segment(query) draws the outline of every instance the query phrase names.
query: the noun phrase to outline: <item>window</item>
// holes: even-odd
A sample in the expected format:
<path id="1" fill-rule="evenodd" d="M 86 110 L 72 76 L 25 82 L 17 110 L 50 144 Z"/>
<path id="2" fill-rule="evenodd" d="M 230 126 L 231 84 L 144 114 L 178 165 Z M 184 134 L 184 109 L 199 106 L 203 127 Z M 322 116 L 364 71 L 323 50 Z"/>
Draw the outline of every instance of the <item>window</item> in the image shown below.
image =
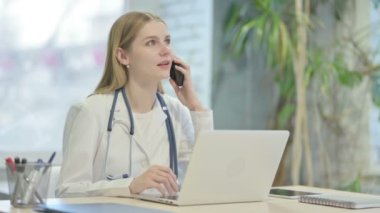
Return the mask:
<path id="1" fill-rule="evenodd" d="M 70 105 L 77 101 L 85 98 L 95 87 L 103 71 L 107 37 L 112 24 L 126 9 L 125 1 L 121 0 L 106 1 L 98 0 L 57 0 L 53 1 L 47 0 L 0 0 L 0 113 L 0 145 L 1 155 L 6 153 L 60 150 L 65 117 Z"/>
<path id="2" fill-rule="evenodd" d="M 212 0 L 183 1 L 163 0 L 159 1 L 143 0 L 114 0 L 110 1 L 94 0 L 14 0 L 10 1 L 0 0 L 0 147 L 0 157 L 6 157 L 9 153 L 38 152 L 47 152 L 46 159 L 54 149 L 60 152 L 62 144 L 62 135 L 67 111 L 72 104 L 85 98 L 93 90 L 100 79 L 103 70 L 107 39 L 109 30 L 113 22 L 130 8 L 147 11 L 151 11 L 162 16 L 167 23 L 172 36 L 172 42 L 175 53 L 191 65 L 193 82 L 201 100 L 206 106 L 210 106 L 212 12 Z M 172 89 L 165 90 L 172 94 Z"/>

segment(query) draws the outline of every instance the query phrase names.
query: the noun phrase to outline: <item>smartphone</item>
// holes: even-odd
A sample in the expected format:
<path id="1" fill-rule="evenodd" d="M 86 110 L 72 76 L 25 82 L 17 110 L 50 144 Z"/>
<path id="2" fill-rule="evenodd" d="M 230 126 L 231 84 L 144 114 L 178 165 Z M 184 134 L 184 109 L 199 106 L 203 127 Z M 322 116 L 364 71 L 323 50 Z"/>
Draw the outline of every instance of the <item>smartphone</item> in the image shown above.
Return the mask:
<path id="1" fill-rule="evenodd" d="M 175 65 L 179 65 L 176 63 L 172 62 L 172 63 L 170 71 L 170 78 L 174 80 L 177 85 L 177 86 L 181 87 L 183 86 L 184 78 L 184 74 L 176 69 L 175 70 Z"/>
<path id="2" fill-rule="evenodd" d="M 291 199 L 298 199 L 300 196 L 305 195 L 310 195 L 321 194 L 319 193 L 309 192 L 294 190 L 284 189 L 276 188 L 272 188 L 270 191 L 269 196 L 282 198 Z"/>

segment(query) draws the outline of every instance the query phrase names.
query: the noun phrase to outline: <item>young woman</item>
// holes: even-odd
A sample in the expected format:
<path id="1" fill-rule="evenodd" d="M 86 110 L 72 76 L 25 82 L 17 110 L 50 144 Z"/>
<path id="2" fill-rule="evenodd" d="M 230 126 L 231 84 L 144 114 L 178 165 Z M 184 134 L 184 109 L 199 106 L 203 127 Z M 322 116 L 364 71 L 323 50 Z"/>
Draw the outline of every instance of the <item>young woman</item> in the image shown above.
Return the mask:
<path id="1" fill-rule="evenodd" d="M 172 54 L 170 46 L 170 35 L 166 25 L 162 19 L 150 13 L 136 12 L 130 12 L 120 17 L 113 25 L 109 35 L 107 54 L 104 73 L 94 93 L 83 102 L 72 107 L 68 114 L 64 131 L 63 146 L 63 162 L 56 192 L 57 197 L 84 196 L 128 196 L 132 193 L 137 194 L 152 188 L 157 190 L 162 194 L 172 194 L 179 190 L 177 179 L 178 171 L 178 157 L 189 151 L 193 145 L 197 133 L 201 130 L 213 128 L 212 111 L 204 108 L 199 101 L 192 85 L 190 67 L 183 61 Z M 169 78 L 170 68 L 173 62 L 177 63 L 176 69 L 184 74 L 184 82 L 181 88 L 170 78 L 170 83 L 174 89 L 178 99 L 169 96 L 162 91 L 161 81 Z"/>

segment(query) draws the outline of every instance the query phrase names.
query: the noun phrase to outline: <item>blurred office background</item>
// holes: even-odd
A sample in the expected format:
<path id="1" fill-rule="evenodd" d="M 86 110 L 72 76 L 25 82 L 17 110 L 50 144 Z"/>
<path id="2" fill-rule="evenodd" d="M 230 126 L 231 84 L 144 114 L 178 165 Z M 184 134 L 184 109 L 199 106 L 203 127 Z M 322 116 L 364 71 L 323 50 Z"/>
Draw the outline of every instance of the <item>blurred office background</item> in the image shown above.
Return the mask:
<path id="1" fill-rule="evenodd" d="M 113 22 L 126 11 L 133 10 L 151 11 L 161 16 L 167 23 L 172 36 L 173 51 L 191 65 L 193 81 L 203 103 L 214 110 L 215 128 L 220 129 L 287 129 L 291 131 L 291 136 L 274 184 L 279 185 L 303 184 L 380 194 L 380 84 L 379 69 L 380 38 L 379 29 L 380 15 L 379 0 L 335 0 L 311 1 L 310 8 L 310 23 L 306 20 L 300 24 L 307 31 L 306 62 L 304 69 L 305 95 L 304 113 L 309 119 L 297 128 L 297 109 L 295 79 L 292 73 L 293 65 L 275 66 L 281 63 L 275 53 L 289 60 L 292 53 L 286 54 L 286 46 L 295 46 L 297 38 L 294 1 L 259 0 L 255 1 L 241 0 L 214 1 L 210 0 L 47 0 L 0 0 L 0 157 L 16 156 L 47 159 L 54 150 L 59 152 L 55 164 L 59 165 L 61 161 L 62 134 L 66 114 L 71 104 L 85 99 L 94 89 L 102 74 L 108 33 Z M 260 26 L 265 30 L 265 26 L 272 26 L 272 43 L 265 43 L 265 39 L 259 38 Z M 264 8 L 273 10 L 277 16 L 270 22 L 259 21 Z M 3 162 L 0 166 L 0 192 L 6 192 L 7 188 Z M 169 85 L 165 83 L 166 92 L 174 94 Z M 286 24 L 276 33 L 276 27 L 282 23 Z M 246 47 L 239 52 L 239 41 Z M 272 58 L 275 65 L 268 63 L 268 58 Z M 286 40 L 286 35 L 295 39 Z M 295 137 L 297 130 L 302 132 Z"/>

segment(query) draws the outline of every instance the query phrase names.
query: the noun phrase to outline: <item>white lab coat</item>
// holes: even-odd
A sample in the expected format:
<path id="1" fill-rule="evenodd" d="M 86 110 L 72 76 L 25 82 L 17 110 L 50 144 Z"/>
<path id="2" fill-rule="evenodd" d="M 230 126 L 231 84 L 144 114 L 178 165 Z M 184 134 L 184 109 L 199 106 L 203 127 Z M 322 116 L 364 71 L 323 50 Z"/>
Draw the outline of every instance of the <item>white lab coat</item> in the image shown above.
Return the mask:
<path id="1" fill-rule="evenodd" d="M 169 167 L 169 144 L 165 121 L 166 115 L 163 111 L 158 100 L 153 108 L 154 113 L 149 130 L 143 133 L 146 138 L 145 142 L 140 139 L 141 134 L 135 126 L 135 135 L 131 142 L 129 133 L 130 121 L 122 95 L 119 93 L 118 99 L 115 109 L 112 133 L 111 131 L 107 161 L 106 157 L 108 137 L 107 126 L 114 94 L 101 94 L 89 96 L 84 102 L 72 106 L 67 116 L 63 139 L 63 162 L 56 192 L 56 196 L 61 197 L 84 196 L 130 196 L 129 186 L 133 178 L 141 174 L 152 165 L 164 165 Z M 169 110 L 173 125 L 177 146 L 177 150 L 179 161 L 186 158 L 193 145 L 196 136 L 199 131 L 213 129 L 212 111 L 196 112 L 191 112 L 176 99 L 165 94 L 163 97 Z M 106 180 L 107 175 L 119 176 L 129 172 L 129 163 L 131 157 L 132 161 L 132 177 L 113 180 Z M 132 153 L 130 158 L 130 143 L 132 147 Z"/>

